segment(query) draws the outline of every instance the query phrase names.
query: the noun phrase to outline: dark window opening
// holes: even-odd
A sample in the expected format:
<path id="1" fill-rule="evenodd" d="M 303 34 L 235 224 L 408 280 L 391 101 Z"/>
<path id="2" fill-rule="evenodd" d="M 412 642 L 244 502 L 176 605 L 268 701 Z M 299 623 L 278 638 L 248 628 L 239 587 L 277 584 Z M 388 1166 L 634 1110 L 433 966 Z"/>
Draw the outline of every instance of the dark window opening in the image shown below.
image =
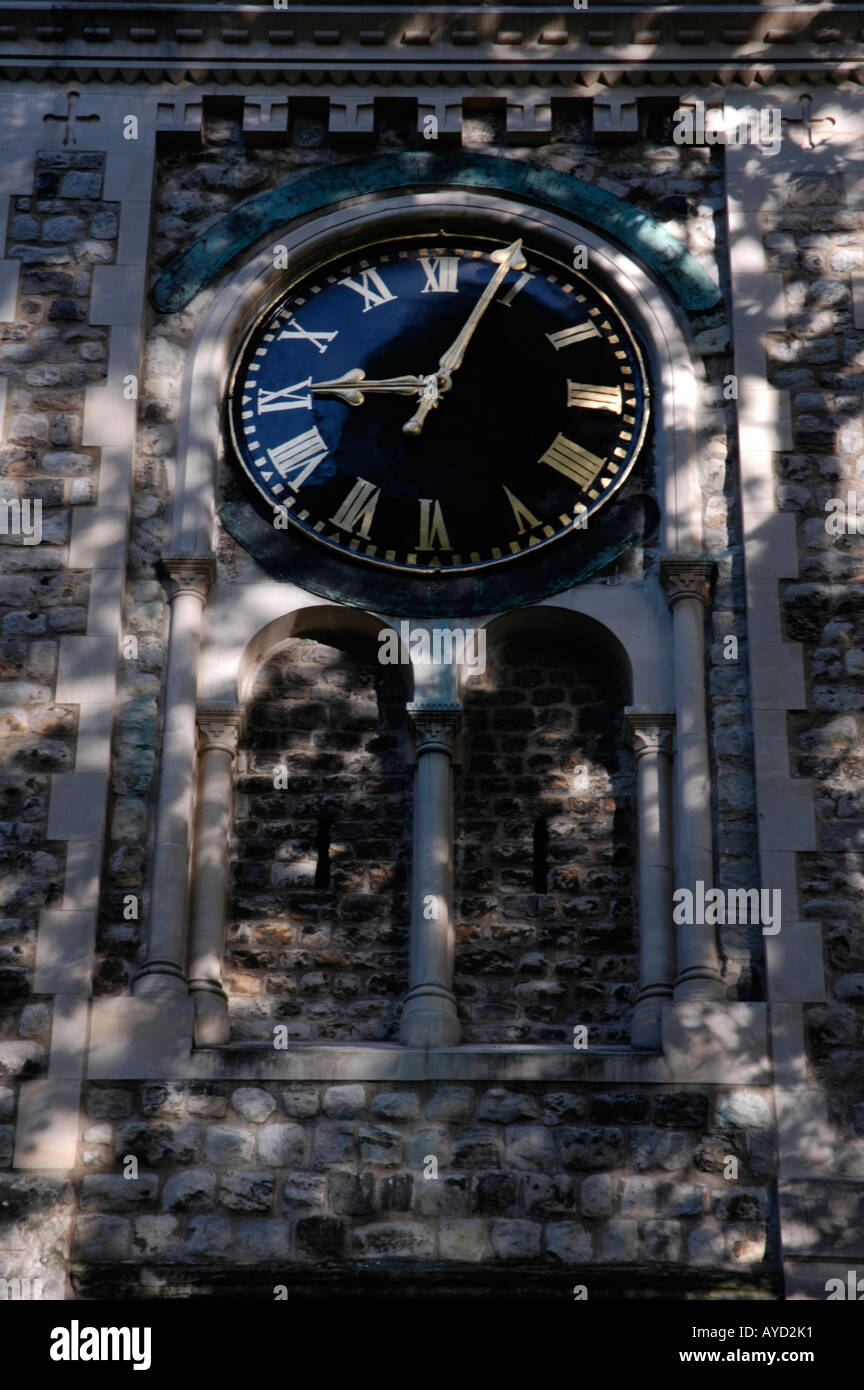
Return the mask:
<path id="1" fill-rule="evenodd" d="M 545 894 L 548 890 L 548 831 L 547 820 L 545 815 L 537 818 L 534 824 L 533 839 L 533 865 L 534 891 L 538 894 Z"/>
<path id="2" fill-rule="evenodd" d="M 316 840 L 316 852 L 317 858 L 314 885 L 315 889 L 329 890 L 331 885 L 331 869 L 330 862 L 331 840 L 331 822 L 329 816 L 319 816 Z"/>

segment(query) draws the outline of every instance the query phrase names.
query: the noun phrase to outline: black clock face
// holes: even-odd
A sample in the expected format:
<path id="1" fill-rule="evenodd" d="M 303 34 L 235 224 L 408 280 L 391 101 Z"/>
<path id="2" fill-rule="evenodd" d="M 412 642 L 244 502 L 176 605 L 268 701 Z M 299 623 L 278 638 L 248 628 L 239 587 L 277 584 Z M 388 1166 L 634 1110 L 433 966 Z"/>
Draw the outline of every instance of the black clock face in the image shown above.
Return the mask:
<path id="1" fill-rule="evenodd" d="M 347 260 L 334 260 L 292 286 L 250 333 L 234 372 L 229 413 L 235 450 L 249 478 L 274 510 L 274 525 L 290 534 L 291 526 L 361 562 L 408 572 L 463 572 L 500 565 L 574 534 L 621 484 L 638 456 L 648 418 L 648 390 L 638 345 L 618 311 L 583 275 L 529 247 L 506 248 L 495 240 L 438 234 L 434 239 L 398 239 L 362 249 Z"/>

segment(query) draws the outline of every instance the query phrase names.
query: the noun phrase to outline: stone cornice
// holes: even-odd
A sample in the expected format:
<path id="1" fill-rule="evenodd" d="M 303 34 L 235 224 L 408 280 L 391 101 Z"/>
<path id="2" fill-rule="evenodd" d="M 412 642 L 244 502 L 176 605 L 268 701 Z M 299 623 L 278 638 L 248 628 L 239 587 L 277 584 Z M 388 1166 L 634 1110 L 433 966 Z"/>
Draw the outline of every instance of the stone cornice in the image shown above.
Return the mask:
<path id="1" fill-rule="evenodd" d="M 591 2 L 584 10 L 528 3 L 498 8 L 455 3 L 441 8 L 382 3 L 358 6 L 343 3 L 237 6 L 233 4 L 169 5 L 10 3 L 0 3 L 0 70 L 6 77 L 105 82 L 210 81 L 222 84 L 254 81 L 335 86 L 347 80 L 381 86 L 441 80 L 468 87 L 511 81 L 533 81 L 545 87 L 587 89 L 619 85 L 749 85 L 768 81 L 817 83 L 864 80 L 863 5 L 754 4 L 717 5 L 702 9 Z"/>

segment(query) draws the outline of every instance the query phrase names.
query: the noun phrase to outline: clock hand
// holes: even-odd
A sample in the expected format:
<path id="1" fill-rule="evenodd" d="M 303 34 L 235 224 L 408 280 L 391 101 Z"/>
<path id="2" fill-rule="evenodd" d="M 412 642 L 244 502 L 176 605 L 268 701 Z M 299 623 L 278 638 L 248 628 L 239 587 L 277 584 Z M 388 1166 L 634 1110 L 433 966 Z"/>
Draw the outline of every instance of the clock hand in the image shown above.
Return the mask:
<path id="1" fill-rule="evenodd" d="M 437 406 L 439 397 L 450 389 L 452 373 L 461 365 L 469 342 L 478 324 L 511 268 L 522 269 L 527 264 L 521 249 L 521 238 L 507 247 L 497 250 L 490 256 L 498 267 L 470 314 L 465 324 L 453 342 L 440 358 L 436 378 L 437 392 L 423 392 L 417 411 L 403 427 L 404 432 L 416 435 L 422 431 L 424 421 L 430 410 Z"/>
<path id="2" fill-rule="evenodd" d="M 420 377 L 410 375 L 380 380 L 367 380 L 362 369 L 352 369 L 339 378 L 326 382 L 310 383 L 309 390 L 314 394 L 335 396 L 353 406 L 362 404 L 366 393 L 381 394 L 389 393 L 402 395 L 423 394 L 433 387 L 437 394 L 437 384 L 435 375 Z"/>

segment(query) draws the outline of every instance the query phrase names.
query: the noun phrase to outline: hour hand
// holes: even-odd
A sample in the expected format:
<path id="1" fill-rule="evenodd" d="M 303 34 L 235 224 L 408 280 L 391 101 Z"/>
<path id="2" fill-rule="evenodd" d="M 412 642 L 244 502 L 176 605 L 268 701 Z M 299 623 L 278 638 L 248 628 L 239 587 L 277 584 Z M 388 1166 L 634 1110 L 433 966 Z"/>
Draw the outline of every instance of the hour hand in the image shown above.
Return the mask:
<path id="1" fill-rule="evenodd" d="M 409 375 L 381 380 L 367 380 L 362 369 L 352 369 L 339 378 L 324 382 L 310 383 L 309 388 L 311 393 L 324 396 L 334 396 L 353 406 L 362 404 L 366 394 L 386 394 L 413 395 L 421 393 L 427 388 L 428 378 Z"/>

